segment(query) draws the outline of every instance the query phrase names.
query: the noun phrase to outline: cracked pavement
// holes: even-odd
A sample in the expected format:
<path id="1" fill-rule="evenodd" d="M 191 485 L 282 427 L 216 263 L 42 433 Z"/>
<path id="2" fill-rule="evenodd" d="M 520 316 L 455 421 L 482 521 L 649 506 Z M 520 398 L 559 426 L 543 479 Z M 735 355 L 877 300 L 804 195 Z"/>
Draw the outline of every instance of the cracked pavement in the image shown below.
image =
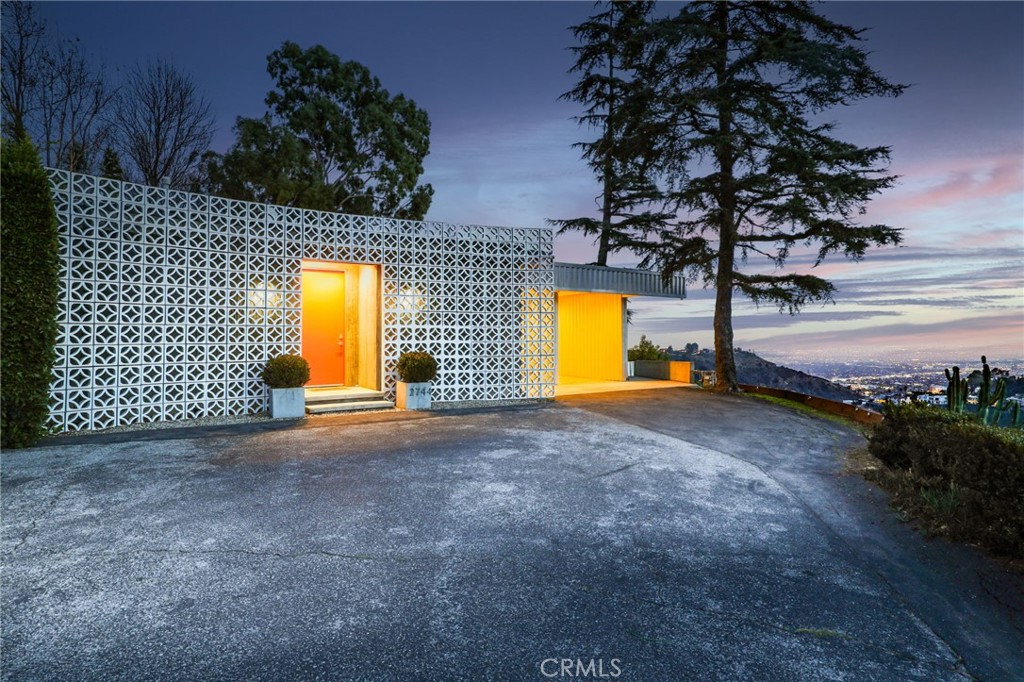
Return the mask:
<path id="1" fill-rule="evenodd" d="M 354 415 L 281 423 L 55 438 L 32 450 L 4 452 L 0 481 L 3 518 L 2 679 L 192 679 L 545 680 L 545 659 L 599 661 L 622 680 L 730 679 L 785 680 L 1010 680 L 1024 671 L 1024 580 L 969 548 L 920 537 L 886 509 L 883 495 L 855 475 L 842 475 L 842 454 L 863 440 L 847 427 L 750 398 L 724 397 L 688 388 L 566 398 L 555 404 L 498 410 L 469 410 L 385 418 Z"/>

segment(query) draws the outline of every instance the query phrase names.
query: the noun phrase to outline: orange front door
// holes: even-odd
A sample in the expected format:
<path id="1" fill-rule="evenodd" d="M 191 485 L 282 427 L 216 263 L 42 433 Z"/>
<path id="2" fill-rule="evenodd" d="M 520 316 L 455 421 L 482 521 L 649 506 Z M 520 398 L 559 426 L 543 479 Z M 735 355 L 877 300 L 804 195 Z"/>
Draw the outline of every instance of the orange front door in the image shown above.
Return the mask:
<path id="1" fill-rule="evenodd" d="M 309 362 L 311 377 L 307 385 L 343 385 L 345 381 L 345 355 L 344 340 L 345 318 L 345 273 L 339 272 L 312 270 L 302 270 L 302 356 Z"/>

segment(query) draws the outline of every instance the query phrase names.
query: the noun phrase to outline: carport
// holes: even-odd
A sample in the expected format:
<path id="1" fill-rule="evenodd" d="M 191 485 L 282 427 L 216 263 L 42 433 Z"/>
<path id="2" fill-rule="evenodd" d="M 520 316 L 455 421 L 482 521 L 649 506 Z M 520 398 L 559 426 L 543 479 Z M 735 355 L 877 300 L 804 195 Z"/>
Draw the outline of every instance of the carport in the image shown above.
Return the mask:
<path id="1" fill-rule="evenodd" d="M 634 269 L 563 263 L 555 263 L 556 319 L 557 331 L 556 394 L 580 390 L 569 388 L 589 384 L 604 384 L 628 381 L 626 301 L 630 296 L 646 296 L 685 299 L 685 279 L 678 274 L 666 283 L 658 272 Z"/>

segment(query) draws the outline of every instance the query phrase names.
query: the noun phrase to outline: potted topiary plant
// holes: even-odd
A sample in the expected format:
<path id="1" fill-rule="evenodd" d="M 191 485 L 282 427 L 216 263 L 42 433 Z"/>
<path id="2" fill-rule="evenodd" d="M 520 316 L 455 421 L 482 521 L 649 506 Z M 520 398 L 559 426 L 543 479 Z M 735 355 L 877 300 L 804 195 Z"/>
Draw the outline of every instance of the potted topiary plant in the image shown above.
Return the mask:
<path id="1" fill-rule="evenodd" d="M 426 352 L 406 352 L 401 355 L 396 368 L 399 377 L 396 393 L 396 405 L 399 409 L 414 410 L 427 410 L 431 408 L 431 387 L 430 382 L 437 376 L 437 363 L 433 356 Z"/>
<path id="2" fill-rule="evenodd" d="M 270 389 L 270 413 L 272 418 L 298 418 L 305 416 L 305 396 L 303 386 L 310 378 L 310 370 L 307 361 L 299 355 L 286 354 L 271 358 L 261 372 L 261 377 Z"/>

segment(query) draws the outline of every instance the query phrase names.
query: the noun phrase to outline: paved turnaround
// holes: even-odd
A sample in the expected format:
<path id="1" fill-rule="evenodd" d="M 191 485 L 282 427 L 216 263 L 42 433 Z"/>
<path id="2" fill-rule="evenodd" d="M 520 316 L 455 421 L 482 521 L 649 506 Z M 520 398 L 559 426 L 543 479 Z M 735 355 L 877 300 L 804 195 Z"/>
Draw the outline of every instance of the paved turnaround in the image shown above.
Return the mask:
<path id="1" fill-rule="evenodd" d="M 1024 581 L 966 547 L 922 539 L 885 508 L 884 497 L 856 476 L 841 474 L 843 452 L 863 442 L 852 429 L 751 398 L 718 396 L 690 388 L 578 397 L 530 408 L 386 417 L 325 417 L 307 421 L 50 440 L 46 447 L 4 453 L 2 468 L 3 554 L 3 679 L 490 680 L 603 679 L 638 680 L 1010 680 L 1024 672 Z"/>

